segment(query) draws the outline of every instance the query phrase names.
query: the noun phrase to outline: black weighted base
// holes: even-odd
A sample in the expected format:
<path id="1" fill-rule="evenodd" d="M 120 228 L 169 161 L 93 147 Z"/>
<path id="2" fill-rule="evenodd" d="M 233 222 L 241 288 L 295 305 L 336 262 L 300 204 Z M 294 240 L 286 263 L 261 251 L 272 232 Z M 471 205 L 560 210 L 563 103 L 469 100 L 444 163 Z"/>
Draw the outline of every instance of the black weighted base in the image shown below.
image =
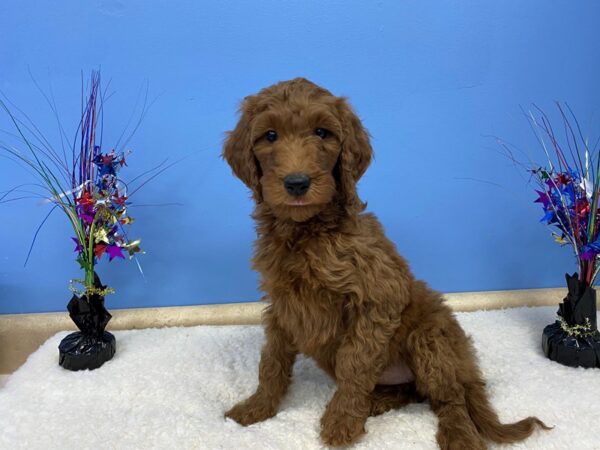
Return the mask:
<path id="1" fill-rule="evenodd" d="M 542 346 L 545 355 L 550 359 L 566 366 L 591 368 L 600 367 L 600 332 L 596 331 L 592 336 L 580 337 L 571 336 L 561 328 L 559 321 L 547 326 L 543 329 Z"/>
<path id="2" fill-rule="evenodd" d="M 83 370 L 87 369 L 92 370 L 100 367 L 114 356 L 116 349 L 116 341 L 114 335 L 105 331 L 100 337 L 85 335 L 80 332 L 75 332 L 70 334 L 63 339 L 59 345 L 59 363 L 63 368 L 74 371 Z"/>
<path id="3" fill-rule="evenodd" d="M 74 294 L 67 306 L 69 315 L 80 331 L 72 333 L 65 337 L 59 345 L 59 365 L 66 369 L 75 371 L 88 369 L 92 370 L 98 368 L 114 356 L 116 349 L 116 341 L 114 335 L 104 330 L 112 316 L 106 309 L 104 305 L 104 296 L 100 294 L 107 288 L 101 282 L 98 276 L 94 271 L 94 284 L 95 290 L 86 290 L 86 294 L 79 296 Z"/>

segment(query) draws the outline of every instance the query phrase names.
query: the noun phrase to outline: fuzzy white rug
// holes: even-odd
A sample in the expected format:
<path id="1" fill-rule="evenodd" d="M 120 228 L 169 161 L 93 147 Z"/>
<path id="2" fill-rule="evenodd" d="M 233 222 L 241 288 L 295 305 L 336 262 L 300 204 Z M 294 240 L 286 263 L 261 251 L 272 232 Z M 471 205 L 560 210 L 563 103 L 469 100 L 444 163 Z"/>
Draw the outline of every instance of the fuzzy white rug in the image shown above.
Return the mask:
<path id="1" fill-rule="evenodd" d="M 300 358 L 295 365 L 293 385 L 276 418 L 245 428 L 222 416 L 224 411 L 253 392 L 257 382 L 257 366 L 264 332 L 257 326 L 192 327 L 117 332 L 117 353 L 112 360 L 96 371 L 70 372 L 58 367 L 57 344 L 66 333 L 59 333 L 40 347 L 0 390 L 0 448 L 5 449 L 195 449 L 324 449 L 319 440 L 319 418 L 334 390 L 334 382 L 308 359 Z M 600 369 L 572 369 L 549 361 L 542 355 L 540 343 L 542 327 L 554 320 L 556 307 L 544 307 L 458 314 L 461 324 L 474 338 L 493 403 L 503 421 L 512 421 L 534 414 L 556 429 L 548 432 L 537 432 L 528 440 L 513 446 L 490 446 L 490 448 L 600 450 Z M 354 449 L 437 449 L 434 437 L 437 421 L 427 404 L 416 404 L 367 420 L 367 433 Z"/>

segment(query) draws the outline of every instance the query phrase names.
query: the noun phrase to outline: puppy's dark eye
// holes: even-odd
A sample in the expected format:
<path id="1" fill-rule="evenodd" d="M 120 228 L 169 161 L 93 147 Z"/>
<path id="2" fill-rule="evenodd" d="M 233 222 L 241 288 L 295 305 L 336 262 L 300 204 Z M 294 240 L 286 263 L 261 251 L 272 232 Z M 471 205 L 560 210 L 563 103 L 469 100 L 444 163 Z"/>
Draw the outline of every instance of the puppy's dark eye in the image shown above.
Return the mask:
<path id="1" fill-rule="evenodd" d="M 322 128 L 316 128 L 314 133 L 322 139 L 325 139 L 326 137 L 330 135 L 330 134 L 329 130 Z"/>
<path id="2" fill-rule="evenodd" d="M 272 130 L 268 130 L 265 135 L 266 140 L 270 142 L 274 142 L 277 140 L 278 136 L 276 131 Z"/>

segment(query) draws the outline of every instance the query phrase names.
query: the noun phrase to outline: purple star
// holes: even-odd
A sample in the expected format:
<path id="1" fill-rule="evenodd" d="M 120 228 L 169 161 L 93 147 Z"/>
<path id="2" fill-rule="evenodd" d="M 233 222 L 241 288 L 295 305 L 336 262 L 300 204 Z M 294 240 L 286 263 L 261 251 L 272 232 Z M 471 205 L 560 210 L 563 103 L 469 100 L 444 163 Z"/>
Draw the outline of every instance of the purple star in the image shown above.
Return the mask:
<path id="1" fill-rule="evenodd" d="M 588 261 L 590 261 L 594 260 L 596 253 L 594 253 L 594 251 L 590 249 L 591 250 L 587 250 L 580 255 L 581 259 Z"/>
<path id="2" fill-rule="evenodd" d="M 78 217 L 84 222 L 90 225 L 93 223 L 94 219 L 95 211 L 91 208 L 87 208 L 89 209 L 78 207 L 77 210 Z"/>
<path id="3" fill-rule="evenodd" d="M 550 203 L 550 200 L 548 196 L 545 192 L 543 192 L 536 190 L 537 195 L 538 193 L 539 198 L 533 202 L 542 203 L 544 209 L 547 209 Z"/>
<path id="4" fill-rule="evenodd" d="M 125 259 L 124 255 L 123 255 L 121 247 L 120 247 L 113 245 L 109 245 L 106 250 L 109 255 L 109 261 L 111 261 L 116 257 L 120 258 Z"/>
<path id="5" fill-rule="evenodd" d="M 74 252 L 80 252 L 84 249 L 83 248 L 81 244 L 77 238 L 73 237 L 71 238 L 76 244 L 76 248 L 75 246 Z"/>

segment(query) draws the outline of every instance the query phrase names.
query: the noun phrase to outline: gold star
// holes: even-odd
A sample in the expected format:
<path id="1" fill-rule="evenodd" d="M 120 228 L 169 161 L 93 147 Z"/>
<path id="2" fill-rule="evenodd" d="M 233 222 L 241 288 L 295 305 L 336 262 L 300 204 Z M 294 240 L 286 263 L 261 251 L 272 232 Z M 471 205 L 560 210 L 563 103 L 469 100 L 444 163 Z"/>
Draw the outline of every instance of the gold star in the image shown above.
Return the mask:
<path id="1" fill-rule="evenodd" d="M 141 240 L 137 239 L 139 240 L 132 241 L 123 246 L 127 251 L 129 253 L 130 257 L 133 257 L 135 253 L 144 253 L 140 247 L 139 246 L 141 242 Z"/>
<path id="2" fill-rule="evenodd" d="M 565 237 L 553 233 L 554 240 L 561 245 L 564 245 L 568 242 L 563 238 Z"/>
<path id="3" fill-rule="evenodd" d="M 94 235 L 95 241 L 96 243 L 103 242 L 107 244 L 109 243 L 108 237 L 107 234 L 106 229 L 102 228 L 98 230 L 97 230 Z"/>

